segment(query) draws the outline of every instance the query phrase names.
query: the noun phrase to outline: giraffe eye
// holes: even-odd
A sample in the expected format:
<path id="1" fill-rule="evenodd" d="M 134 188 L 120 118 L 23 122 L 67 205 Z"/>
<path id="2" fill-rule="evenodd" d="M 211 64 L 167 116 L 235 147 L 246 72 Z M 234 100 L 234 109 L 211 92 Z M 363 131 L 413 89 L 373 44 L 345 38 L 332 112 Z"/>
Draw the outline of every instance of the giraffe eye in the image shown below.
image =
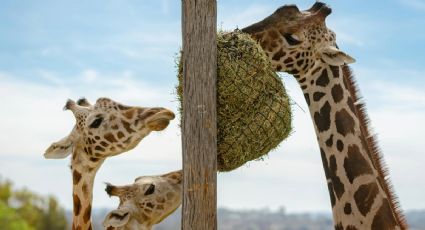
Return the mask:
<path id="1" fill-rule="evenodd" d="M 103 120 L 103 118 L 101 117 L 96 119 L 90 124 L 90 128 L 98 128 L 101 124 Z"/>
<path id="2" fill-rule="evenodd" d="M 148 195 L 153 194 L 155 190 L 155 185 L 153 184 L 151 184 L 147 190 L 146 190 L 144 194 L 145 196 Z"/>
<path id="3" fill-rule="evenodd" d="M 293 45 L 297 45 L 301 43 L 301 42 L 297 36 L 296 35 L 288 34 L 289 33 L 283 35 L 288 44 L 292 46 Z"/>

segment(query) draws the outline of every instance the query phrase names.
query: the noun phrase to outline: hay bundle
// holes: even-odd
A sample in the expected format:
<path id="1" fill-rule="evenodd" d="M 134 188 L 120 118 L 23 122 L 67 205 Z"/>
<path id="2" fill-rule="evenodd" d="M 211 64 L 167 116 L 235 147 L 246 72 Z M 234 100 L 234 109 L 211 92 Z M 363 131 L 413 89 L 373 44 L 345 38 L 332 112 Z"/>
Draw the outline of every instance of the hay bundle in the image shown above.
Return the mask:
<path id="1" fill-rule="evenodd" d="M 284 87 L 280 79 L 273 69 L 266 55 L 260 46 L 248 35 L 236 30 L 231 33 L 219 33 L 217 39 L 218 56 L 217 85 L 217 102 L 218 154 L 217 158 L 219 171 L 230 171 L 239 167 L 249 161 L 260 158 L 276 147 L 283 140 L 288 137 L 291 130 L 291 113 L 289 100 Z M 179 63 L 177 94 L 181 103 L 182 97 L 182 67 Z"/>

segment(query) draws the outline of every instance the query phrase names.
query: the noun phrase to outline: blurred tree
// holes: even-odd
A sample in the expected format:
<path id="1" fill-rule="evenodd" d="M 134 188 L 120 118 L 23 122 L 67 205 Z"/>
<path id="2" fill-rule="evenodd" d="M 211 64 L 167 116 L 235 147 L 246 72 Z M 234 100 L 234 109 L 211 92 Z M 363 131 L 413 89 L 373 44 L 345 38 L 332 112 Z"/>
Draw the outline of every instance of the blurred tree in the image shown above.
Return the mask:
<path id="1" fill-rule="evenodd" d="M 14 208 L 16 211 L 28 224 L 36 229 L 41 229 L 41 224 L 43 212 L 43 202 L 44 202 L 42 198 L 26 189 L 14 191 L 13 195 L 9 201 L 9 205 Z"/>
<path id="2" fill-rule="evenodd" d="M 53 196 L 49 196 L 48 201 L 48 207 L 47 212 L 44 213 L 43 218 L 41 229 L 48 230 L 53 230 L 66 229 L 67 223 L 67 222 L 64 209 L 60 207 L 57 201 Z"/>
<path id="3" fill-rule="evenodd" d="M 12 182 L 8 180 L 3 180 L 0 176 L 0 201 L 2 201 L 6 204 L 7 204 L 10 197 L 11 197 L 12 191 Z"/>
<path id="4" fill-rule="evenodd" d="M 26 221 L 19 216 L 14 209 L 13 209 L 9 207 L 2 201 L 0 201 L 0 226 L 2 230 L 34 230 L 34 228 L 30 227 L 26 222 Z"/>
<path id="5" fill-rule="evenodd" d="M 0 229 L 3 230 L 49 230 L 62 230 L 66 229 L 67 223 L 64 209 L 60 207 L 58 202 L 55 197 L 51 196 L 47 197 L 43 197 L 27 189 L 13 190 L 12 182 L 8 180 L 0 180 Z"/>

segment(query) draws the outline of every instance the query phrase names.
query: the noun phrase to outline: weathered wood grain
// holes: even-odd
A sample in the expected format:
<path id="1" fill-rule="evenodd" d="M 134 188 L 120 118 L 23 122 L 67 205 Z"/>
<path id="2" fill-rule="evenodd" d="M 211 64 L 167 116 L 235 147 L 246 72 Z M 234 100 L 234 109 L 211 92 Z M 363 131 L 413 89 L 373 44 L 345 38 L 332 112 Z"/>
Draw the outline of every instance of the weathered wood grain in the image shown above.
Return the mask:
<path id="1" fill-rule="evenodd" d="M 217 146 L 216 109 L 216 76 L 217 66 L 216 25 L 217 5 L 216 0 L 182 0 L 183 73 L 183 108 L 182 131 L 183 163 L 184 180 L 183 191 L 182 230 L 217 230 L 216 202 L 217 198 L 216 191 Z"/>

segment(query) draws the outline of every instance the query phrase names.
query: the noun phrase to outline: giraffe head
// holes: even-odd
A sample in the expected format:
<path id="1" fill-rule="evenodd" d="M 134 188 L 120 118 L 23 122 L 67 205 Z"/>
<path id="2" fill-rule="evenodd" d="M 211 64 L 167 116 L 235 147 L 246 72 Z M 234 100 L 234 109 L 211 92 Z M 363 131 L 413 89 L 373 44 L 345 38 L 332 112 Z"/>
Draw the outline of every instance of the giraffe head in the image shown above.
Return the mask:
<path id="1" fill-rule="evenodd" d="M 72 111 L 76 120 L 76 124 L 70 134 L 59 141 L 54 143 L 48 148 L 44 154 L 45 158 L 64 158 L 73 152 L 74 149 L 78 149 L 84 152 L 88 159 L 95 161 L 127 151 L 133 148 L 146 136 L 152 131 L 159 131 L 165 129 L 174 117 L 173 112 L 163 108 L 148 108 L 128 106 L 119 103 L 107 98 L 99 98 L 93 106 L 85 99 L 81 99 L 76 102 L 68 100 L 64 109 Z"/>
<path id="2" fill-rule="evenodd" d="M 132 185 L 120 186 L 114 186 L 107 183 L 106 192 L 111 196 L 118 196 L 120 200 L 120 204 L 118 208 L 108 213 L 104 220 L 103 224 L 106 229 L 150 229 L 151 226 L 160 222 L 173 212 L 180 206 L 182 198 L 182 170 L 162 175 L 138 177 Z"/>
<path id="3" fill-rule="evenodd" d="M 266 52 L 276 70 L 290 73 L 295 75 L 307 73 L 317 64 L 322 64 L 324 63 L 335 66 L 339 66 L 351 63 L 356 60 L 337 48 L 335 33 L 326 27 L 325 18 L 331 13 L 331 9 L 325 4 L 317 1 L 311 8 L 305 11 L 301 11 L 294 5 L 286 5 L 279 8 L 270 16 L 259 22 L 245 28 L 241 31 L 248 33 L 259 42 L 261 46 Z"/>

